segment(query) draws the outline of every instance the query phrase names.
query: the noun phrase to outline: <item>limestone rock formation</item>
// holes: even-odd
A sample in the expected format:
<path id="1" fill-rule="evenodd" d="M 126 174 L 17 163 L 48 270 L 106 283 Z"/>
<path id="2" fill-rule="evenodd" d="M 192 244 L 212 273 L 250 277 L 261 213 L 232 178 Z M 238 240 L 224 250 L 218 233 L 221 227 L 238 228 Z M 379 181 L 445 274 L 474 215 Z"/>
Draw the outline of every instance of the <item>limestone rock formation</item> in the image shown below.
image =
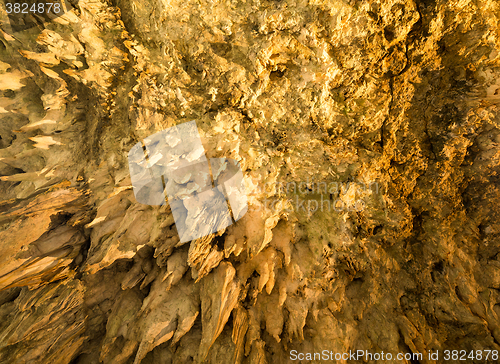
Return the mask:
<path id="1" fill-rule="evenodd" d="M 311 362 L 297 354 L 331 352 L 414 353 L 399 363 L 445 363 L 445 350 L 466 350 L 470 363 L 497 363 L 485 350 L 500 350 L 500 5 L 497 0 L 290 0 L 200 1 L 72 0 L 61 4 L 65 14 L 51 18 L 26 15 L 35 25 L 15 30 L 6 0 L 0 6 L 0 363 L 236 363 L 249 364 Z M 170 207 L 140 204 L 134 196 L 127 158 L 130 148 L 151 134 L 195 119 L 208 158 L 229 158 L 240 161 L 250 208 L 243 218 L 218 233 L 181 243 Z M 376 362 L 363 356 L 354 360 L 342 358 L 330 362 L 351 363 Z"/>

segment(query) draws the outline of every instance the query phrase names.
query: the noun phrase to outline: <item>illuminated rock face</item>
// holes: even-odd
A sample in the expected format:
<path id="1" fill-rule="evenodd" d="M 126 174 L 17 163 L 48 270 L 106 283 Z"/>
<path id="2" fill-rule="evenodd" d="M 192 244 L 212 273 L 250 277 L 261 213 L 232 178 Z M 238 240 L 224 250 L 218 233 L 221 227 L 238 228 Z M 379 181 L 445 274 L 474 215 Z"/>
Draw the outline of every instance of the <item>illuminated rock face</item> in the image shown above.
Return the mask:
<path id="1" fill-rule="evenodd" d="M 298 353 L 366 351 L 373 353 L 423 353 L 420 363 L 430 363 L 429 354 L 449 350 L 500 350 L 500 123 L 499 6 L 497 1 L 322 1 L 172 2 L 118 1 L 112 6 L 102 1 L 80 1 L 50 23 L 13 33 L 3 6 L 0 37 L 0 251 L 0 363 L 285 363 Z M 216 233 L 187 242 L 180 239 L 170 203 L 157 206 L 140 203 L 134 194 L 128 160 L 129 150 L 153 134 L 195 119 L 215 185 L 227 180 L 221 159 L 237 160 L 246 189 L 248 210 L 242 218 Z M 230 200 L 238 184 L 219 190 L 221 202 L 229 201 L 234 218 L 240 210 Z M 186 227 L 197 226 L 197 208 L 193 210 Z M 172 181 L 183 186 L 187 175 L 175 175 Z"/>

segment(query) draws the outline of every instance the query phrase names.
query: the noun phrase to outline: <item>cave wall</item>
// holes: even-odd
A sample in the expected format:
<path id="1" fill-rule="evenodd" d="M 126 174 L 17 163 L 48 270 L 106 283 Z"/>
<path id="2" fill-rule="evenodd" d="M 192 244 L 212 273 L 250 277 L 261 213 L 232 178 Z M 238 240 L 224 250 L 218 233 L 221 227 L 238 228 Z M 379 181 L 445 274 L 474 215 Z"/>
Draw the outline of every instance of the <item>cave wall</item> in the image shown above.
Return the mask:
<path id="1" fill-rule="evenodd" d="M 440 350 L 500 350 L 500 119 L 497 114 L 500 101 L 500 4 L 496 1 L 387 0 L 379 1 L 125 1 L 82 0 L 65 4 L 65 14 L 20 31 L 13 31 L 4 3 L 0 5 L 0 256 L 0 363 L 285 363 L 291 361 L 290 351 L 305 352 L 364 350 L 372 352 L 423 353 L 422 363 L 433 363 L 428 354 Z M 169 205 L 151 206 L 138 203 L 132 190 L 127 158 L 130 147 L 153 133 L 195 119 L 208 157 L 227 157 L 240 161 L 250 202 L 248 214 L 223 232 L 181 244 Z"/>

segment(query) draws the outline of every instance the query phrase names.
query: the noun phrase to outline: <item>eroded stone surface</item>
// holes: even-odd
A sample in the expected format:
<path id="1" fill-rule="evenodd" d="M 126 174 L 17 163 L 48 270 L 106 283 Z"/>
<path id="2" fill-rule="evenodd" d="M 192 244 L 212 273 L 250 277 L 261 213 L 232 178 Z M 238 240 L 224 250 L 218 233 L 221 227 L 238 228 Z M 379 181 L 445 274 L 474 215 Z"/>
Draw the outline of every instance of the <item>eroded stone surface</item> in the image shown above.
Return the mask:
<path id="1" fill-rule="evenodd" d="M 3 4 L 0 39 L 0 250 L 0 361 L 11 363 L 280 363 L 288 361 L 290 349 L 305 352 L 357 350 L 424 353 L 422 363 L 430 363 L 426 353 L 451 349 L 500 349 L 500 212 L 500 133 L 499 6 L 497 1 L 219 1 L 120 1 L 82 0 L 62 16 L 35 28 L 13 33 Z M 158 131 L 195 119 L 208 158 L 230 158 L 240 162 L 248 195 L 248 213 L 224 231 L 186 243 L 179 240 L 170 205 L 150 206 L 136 202 L 126 156 L 135 144 Z"/>

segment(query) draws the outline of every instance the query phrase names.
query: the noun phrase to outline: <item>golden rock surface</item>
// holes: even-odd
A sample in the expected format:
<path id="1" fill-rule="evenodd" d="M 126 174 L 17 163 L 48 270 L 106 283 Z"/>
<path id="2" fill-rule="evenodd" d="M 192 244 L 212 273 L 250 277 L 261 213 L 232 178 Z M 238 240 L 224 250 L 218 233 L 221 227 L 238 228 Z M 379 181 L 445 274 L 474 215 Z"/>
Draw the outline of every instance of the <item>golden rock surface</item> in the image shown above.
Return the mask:
<path id="1" fill-rule="evenodd" d="M 65 15 L 22 31 L 12 31 L 4 1 L 0 9 L 0 363 L 144 363 L 231 363 L 254 364 L 294 362 L 290 353 L 367 351 L 373 353 L 422 353 L 421 363 L 433 363 L 428 354 L 453 350 L 500 350 L 500 3 L 494 0 L 379 0 L 191 1 L 84 0 L 67 2 Z M 208 157 L 236 159 L 243 170 L 250 208 L 243 218 L 222 232 L 181 244 L 169 206 L 147 206 L 135 201 L 126 155 L 134 144 L 155 132 L 195 119 Z M 491 357 L 477 362 L 498 362 Z"/>

